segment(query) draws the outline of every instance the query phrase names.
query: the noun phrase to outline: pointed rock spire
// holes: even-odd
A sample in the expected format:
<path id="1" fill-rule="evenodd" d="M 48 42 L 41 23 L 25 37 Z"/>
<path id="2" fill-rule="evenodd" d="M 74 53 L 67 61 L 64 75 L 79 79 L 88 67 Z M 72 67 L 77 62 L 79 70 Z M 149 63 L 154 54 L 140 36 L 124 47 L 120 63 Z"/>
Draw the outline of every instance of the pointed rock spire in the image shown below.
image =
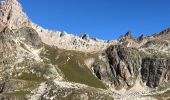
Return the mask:
<path id="1" fill-rule="evenodd" d="M 82 39 L 87 40 L 89 39 L 89 37 L 87 33 L 85 33 L 84 35 L 83 33 Z"/>
<path id="2" fill-rule="evenodd" d="M 144 39 L 144 35 L 143 34 L 141 35 L 137 38 L 138 41 L 142 41 Z"/>
<path id="3" fill-rule="evenodd" d="M 129 31 L 124 35 L 125 39 L 132 39 L 133 37 L 132 38 L 132 33 Z"/>
<path id="4" fill-rule="evenodd" d="M 119 38 L 120 41 L 124 41 L 129 39 L 133 39 L 132 34 L 129 30 L 127 33 Z"/>

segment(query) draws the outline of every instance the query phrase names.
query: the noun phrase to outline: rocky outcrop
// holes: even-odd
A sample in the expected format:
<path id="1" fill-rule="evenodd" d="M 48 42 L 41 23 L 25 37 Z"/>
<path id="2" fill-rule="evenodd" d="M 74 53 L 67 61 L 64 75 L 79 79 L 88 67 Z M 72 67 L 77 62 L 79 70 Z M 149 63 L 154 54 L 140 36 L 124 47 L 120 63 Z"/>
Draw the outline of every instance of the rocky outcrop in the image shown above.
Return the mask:
<path id="1" fill-rule="evenodd" d="M 128 48 L 124 48 L 120 46 L 113 46 L 111 47 L 106 50 L 106 54 L 107 54 L 109 60 L 109 64 L 112 70 L 112 72 L 114 72 L 115 77 L 118 77 L 118 81 L 114 83 L 116 83 L 117 86 L 117 83 L 123 84 L 121 83 L 124 83 L 120 81 L 124 81 L 125 84 L 129 86 L 135 85 L 134 84 L 134 80 L 138 77 L 136 77 L 138 74 L 138 70 L 140 66 L 140 56 L 135 49 Z"/>
<path id="2" fill-rule="evenodd" d="M 100 61 L 96 61 L 92 66 L 94 72 L 99 79 L 102 80 L 107 83 L 112 84 L 116 89 L 127 88 L 131 87 L 136 84 L 137 79 L 139 81 L 141 80 L 145 85 L 145 82 L 147 87 L 153 88 L 161 86 L 164 86 L 161 84 L 166 84 L 168 83 L 170 78 L 169 77 L 170 70 L 169 69 L 170 64 L 169 62 L 170 58 L 168 57 L 163 57 L 160 55 L 154 56 L 156 55 L 151 55 L 137 49 L 132 48 L 124 47 L 120 45 L 116 45 L 114 46 L 110 46 L 106 51 L 106 55 L 105 53 L 106 60 Z"/>
<path id="3" fill-rule="evenodd" d="M 13 63 L 15 62 L 16 52 L 15 53 L 16 49 L 16 45 L 15 42 L 12 37 L 12 35 L 11 37 L 12 31 L 7 28 L 2 32 L 0 32 L 0 81 L 3 81 L 9 78 L 7 77 L 10 77 L 10 74 L 7 73 L 11 73 L 12 74 L 11 72 Z"/>
<path id="4" fill-rule="evenodd" d="M 165 82 L 168 82 L 170 78 L 170 69 L 169 71 L 170 63 L 170 58 L 166 58 L 154 57 L 147 57 L 142 59 L 141 72 L 143 82 L 145 82 L 147 86 L 154 88 L 159 86 Z"/>
<path id="5" fill-rule="evenodd" d="M 144 34 L 141 35 L 136 39 L 140 42 L 144 40 L 144 35 L 142 35 Z"/>
<path id="6" fill-rule="evenodd" d="M 120 41 L 125 41 L 126 40 L 133 39 L 133 38 L 132 34 L 129 30 L 126 34 L 120 37 Z"/>
<path id="7" fill-rule="evenodd" d="M 137 50 L 130 48 L 126 48 L 119 45 L 117 45 L 109 47 L 106 51 L 107 62 L 106 62 L 102 65 L 98 63 L 96 63 L 93 65 L 94 71 L 99 78 L 100 79 L 104 79 L 105 82 L 109 80 L 105 80 L 105 79 L 109 79 L 112 84 L 118 89 L 129 87 L 133 86 L 135 84 L 135 80 L 136 80 L 139 73 L 139 69 L 141 64 L 139 52 L 138 54 Z M 102 68 L 103 70 L 100 69 Z M 106 74 L 108 75 L 105 75 Z"/>
<path id="8" fill-rule="evenodd" d="M 168 28 L 158 33 L 156 33 L 151 36 L 149 36 L 149 40 L 170 40 L 170 28 Z"/>
<path id="9" fill-rule="evenodd" d="M 39 36 L 37 32 L 33 29 L 29 27 L 24 27 L 22 28 L 18 30 L 17 29 L 17 34 L 20 36 L 17 36 L 24 39 L 23 42 L 28 44 L 29 45 L 34 47 L 32 48 L 37 48 L 35 49 L 42 47 L 42 43 L 43 44 L 40 37 Z"/>
<path id="10" fill-rule="evenodd" d="M 0 21 L 1 21 L 7 25 L 9 29 L 18 29 L 25 26 L 30 26 L 30 22 L 27 16 L 22 10 L 22 8 L 19 2 L 17 1 L 19 0 L 8 0 L 4 1 L 1 1 L 0 6 L 0 10 L 1 8 L 0 13 Z"/>
<path id="11" fill-rule="evenodd" d="M 125 35 L 125 37 L 124 35 L 125 39 L 132 39 L 133 37 L 132 38 L 132 34 L 129 30 Z"/>
<path id="12" fill-rule="evenodd" d="M 158 36 L 163 35 L 170 34 L 170 28 L 169 28 L 167 29 L 166 29 L 156 35 L 156 34 L 154 35 Z"/>
<path id="13" fill-rule="evenodd" d="M 82 39 L 87 40 L 89 40 L 89 38 L 88 34 L 84 33 L 86 34 L 83 34 Z"/>

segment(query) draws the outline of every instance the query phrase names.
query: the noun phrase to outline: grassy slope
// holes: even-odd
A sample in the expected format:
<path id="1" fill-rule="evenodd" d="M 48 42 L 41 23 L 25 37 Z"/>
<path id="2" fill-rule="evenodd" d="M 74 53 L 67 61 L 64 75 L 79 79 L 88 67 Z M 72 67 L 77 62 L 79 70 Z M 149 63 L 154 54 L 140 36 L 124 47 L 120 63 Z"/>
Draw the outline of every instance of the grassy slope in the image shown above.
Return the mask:
<path id="1" fill-rule="evenodd" d="M 170 91 L 167 91 L 167 92 L 160 94 L 150 95 L 153 97 L 159 100 L 170 100 Z"/>
<path id="2" fill-rule="evenodd" d="M 80 83 L 82 83 L 93 87 L 100 88 L 105 88 L 104 84 L 98 79 L 94 76 L 84 63 L 84 61 L 85 59 L 93 57 L 93 58 L 97 58 L 98 57 L 94 54 L 87 54 L 80 52 L 71 51 L 56 49 L 46 45 L 45 48 L 47 51 L 47 52 L 44 56 L 49 59 L 50 59 L 50 62 L 55 65 L 58 65 L 61 70 L 64 74 L 66 79 L 69 81 Z M 70 59 L 67 63 L 68 56 Z"/>

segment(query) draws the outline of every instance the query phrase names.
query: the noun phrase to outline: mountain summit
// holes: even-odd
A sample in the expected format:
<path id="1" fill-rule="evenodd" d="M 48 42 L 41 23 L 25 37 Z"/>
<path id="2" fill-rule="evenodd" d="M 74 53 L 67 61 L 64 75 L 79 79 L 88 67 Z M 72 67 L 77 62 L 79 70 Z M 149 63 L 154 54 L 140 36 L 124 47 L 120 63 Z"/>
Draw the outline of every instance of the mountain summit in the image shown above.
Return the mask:
<path id="1" fill-rule="evenodd" d="M 133 38 L 131 32 L 128 32 L 118 40 L 109 40 L 107 41 L 90 38 L 87 33 L 81 36 L 77 36 L 63 32 L 45 29 L 32 22 L 23 11 L 21 6 L 18 0 L 7 0 L 5 1 L 1 1 L 0 6 L 0 79 L 0 98 L 4 99 L 29 100 L 114 100 L 150 100 L 169 99 L 170 90 L 169 92 L 170 84 L 170 29 L 167 29 L 159 33 L 154 34 L 150 36 L 144 36 L 142 35 L 138 38 Z"/>
<path id="2" fill-rule="evenodd" d="M 8 25 L 8 28 L 13 29 L 18 29 L 25 26 L 30 26 L 30 22 L 31 23 L 28 18 L 26 14 L 22 11 L 22 8 L 19 2 L 17 1 L 19 0 L 8 0 L 4 1 L 1 1 L 1 6 L 0 4 L 1 8 L 0 19 L 7 27 Z"/>

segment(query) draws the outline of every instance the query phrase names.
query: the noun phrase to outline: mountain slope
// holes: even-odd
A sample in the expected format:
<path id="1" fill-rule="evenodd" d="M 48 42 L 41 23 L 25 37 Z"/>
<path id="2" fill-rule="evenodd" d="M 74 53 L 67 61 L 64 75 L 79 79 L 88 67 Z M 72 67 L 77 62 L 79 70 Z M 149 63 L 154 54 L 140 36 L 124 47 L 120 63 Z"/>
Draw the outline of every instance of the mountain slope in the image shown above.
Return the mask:
<path id="1" fill-rule="evenodd" d="M 1 62 L 1 75 L 0 73 L 1 79 L 1 95 L 4 96 L 9 96 L 14 97 L 18 99 L 29 99 L 33 100 L 42 98 L 47 99 L 49 96 L 50 98 L 53 96 L 52 93 L 49 94 L 49 92 L 58 91 L 64 91 L 54 98 L 67 98 L 66 93 L 69 97 L 74 98 L 79 98 L 80 95 L 83 95 L 84 91 L 88 92 L 85 96 L 89 98 L 112 98 L 101 92 L 102 96 L 97 93 L 101 90 L 91 88 L 85 85 L 83 85 L 75 83 L 71 83 L 72 80 L 72 82 L 77 81 L 77 82 L 86 84 L 91 85 L 95 87 L 101 87 L 103 88 L 104 86 L 97 78 L 92 75 L 88 68 L 85 69 L 83 65 L 81 70 L 81 68 L 77 65 L 77 67 L 72 66 L 69 63 L 63 71 L 61 67 L 65 67 L 57 63 L 52 62 L 53 58 L 49 58 L 47 57 L 49 56 L 44 56 L 40 54 L 43 53 L 51 47 L 45 47 L 37 33 L 34 29 L 26 27 L 25 27 L 18 30 L 13 30 L 5 29 L 5 31 L 1 32 L 1 44 L 2 56 L 3 58 Z M 70 77 L 66 74 L 61 72 L 67 71 L 67 67 L 73 67 L 75 68 L 69 70 L 68 68 L 69 73 L 76 74 L 71 77 Z M 82 75 L 84 74 L 86 76 L 76 77 L 76 75 Z M 65 58 L 60 58 L 64 61 L 63 63 L 67 62 L 68 61 L 63 59 Z M 50 51 L 47 51 L 47 55 L 48 55 L 49 52 L 54 53 Z M 59 55 L 64 57 L 64 55 L 62 54 L 57 54 Z M 76 68 L 78 69 L 78 71 L 72 70 Z M 74 92 L 74 95 L 69 93 Z M 44 61 L 45 59 L 50 61 Z M 96 83 L 97 81 L 97 85 L 93 85 Z M 77 78 L 75 79 L 70 79 L 72 78 Z M 42 97 L 43 95 L 47 95 L 43 97 Z M 55 50 L 56 52 L 59 50 Z M 67 80 L 69 81 L 71 82 L 67 82 Z M 77 95 L 75 95 L 76 92 Z M 57 66 L 62 66 L 60 67 Z"/>
<path id="2" fill-rule="evenodd" d="M 110 100 L 117 99 L 130 100 L 135 99 L 139 100 L 146 99 L 160 99 L 170 98 L 165 94 L 168 94 L 170 75 L 170 41 L 169 37 L 170 33 L 169 29 L 167 29 L 151 36 L 141 36 L 135 39 L 130 32 L 128 32 L 118 40 L 106 41 L 95 39 L 90 39 L 86 34 L 82 36 L 76 36 L 63 32 L 47 30 L 33 23 L 22 10 L 20 3 L 16 0 L 8 0 L 4 1 L 1 1 L 0 8 L 0 60 L 0 97 L 8 98 L 9 97 L 24 100 L 22 99 L 39 100 L 43 99 L 48 100 L 70 100 Z"/>

